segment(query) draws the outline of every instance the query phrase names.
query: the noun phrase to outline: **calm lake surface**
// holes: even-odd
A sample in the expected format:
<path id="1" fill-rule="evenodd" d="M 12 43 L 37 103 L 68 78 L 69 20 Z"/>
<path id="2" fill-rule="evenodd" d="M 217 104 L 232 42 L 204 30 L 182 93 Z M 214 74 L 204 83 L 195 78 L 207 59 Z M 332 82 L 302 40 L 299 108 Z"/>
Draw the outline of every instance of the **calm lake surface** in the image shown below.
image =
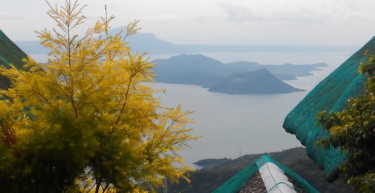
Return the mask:
<path id="1" fill-rule="evenodd" d="M 184 110 L 195 111 L 189 116 L 197 122 L 188 126 L 194 128 L 193 135 L 203 136 L 198 140 L 188 144 L 193 148 L 185 150 L 180 154 L 189 165 L 201 159 L 212 158 L 235 158 L 247 154 L 279 151 L 294 147 L 301 146 L 300 142 L 293 135 L 286 133 L 282 126 L 285 117 L 313 87 L 349 57 L 353 53 L 203 53 L 203 55 L 214 58 L 227 63 L 237 61 L 251 61 L 263 64 L 282 64 L 286 63 L 301 64 L 309 64 L 321 62 L 326 62 L 330 67 L 322 68 L 321 71 L 315 71 L 313 76 L 300 77 L 296 80 L 286 81 L 295 87 L 307 90 L 308 91 L 285 94 L 259 95 L 236 95 L 208 92 L 206 88 L 192 85 L 171 84 L 159 83 L 152 83 L 154 88 L 166 89 L 166 93 L 157 93 L 156 96 L 160 98 L 163 106 L 174 107 L 181 103 Z M 45 55 L 30 55 L 38 61 L 46 61 Z M 173 55 L 151 55 L 151 59 L 158 59 L 167 58 Z"/>
<path id="2" fill-rule="evenodd" d="M 162 105 L 171 107 L 181 104 L 183 109 L 195 112 L 189 116 L 198 122 L 189 126 L 195 129 L 192 134 L 202 136 L 199 140 L 190 143 L 192 148 L 184 151 L 181 154 L 187 163 L 191 164 L 201 159 L 212 158 L 235 158 L 245 154 L 249 154 L 278 151 L 294 147 L 301 146 L 300 142 L 293 135 L 286 133 L 282 126 L 285 117 L 303 98 L 311 89 L 351 55 L 351 53 L 332 53 L 328 54 L 322 53 L 299 53 L 295 54 L 279 53 L 204 53 L 204 55 L 217 59 L 223 62 L 243 61 L 253 61 L 264 64 L 282 64 L 288 62 L 296 64 L 308 64 L 322 62 L 326 62 L 330 67 L 322 68 L 321 71 L 315 71 L 313 76 L 300 77 L 296 80 L 286 81 L 295 87 L 304 89 L 307 91 L 284 94 L 260 95 L 236 95 L 208 92 L 206 88 L 192 85 L 157 83 L 152 84 L 156 88 L 166 89 L 166 93 L 158 93 L 157 96 L 161 98 Z M 171 55 L 152 56 L 158 58 L 169 58 Z"/>

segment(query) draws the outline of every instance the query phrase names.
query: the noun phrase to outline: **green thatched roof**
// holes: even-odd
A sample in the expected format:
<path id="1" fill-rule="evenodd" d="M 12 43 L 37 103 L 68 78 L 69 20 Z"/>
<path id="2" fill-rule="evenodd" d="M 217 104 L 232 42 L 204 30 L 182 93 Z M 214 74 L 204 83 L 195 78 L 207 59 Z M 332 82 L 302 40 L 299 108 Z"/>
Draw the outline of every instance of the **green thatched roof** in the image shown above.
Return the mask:
<path id="1" fill-rule="evenodd" d="M 283 126 L 286 131 L 296 135 L 302 144 L 306 146 L 307 154 L 321 166 L 322 166 L 329 176 L 334 174 L 339 165 L 347 158 L 336 149 L 331 149 L 327 150 L 315 144 L 317 141 L 329 135 L 329 133 L 317 124 L 316 114 L 322 111 L 339 111 L 343 109 L 346 104 L 347 100 L 356 96 L 364 90 L 364 77 L 358 73 L 358 69 L 360 62 L 367 61 L 367 57 L 364 52 L 368 50 L 370 54 L 375 54 L 375 36 L 364 46 L 347 60 L 326 78 L 317 85 L 286 117 Z"/>

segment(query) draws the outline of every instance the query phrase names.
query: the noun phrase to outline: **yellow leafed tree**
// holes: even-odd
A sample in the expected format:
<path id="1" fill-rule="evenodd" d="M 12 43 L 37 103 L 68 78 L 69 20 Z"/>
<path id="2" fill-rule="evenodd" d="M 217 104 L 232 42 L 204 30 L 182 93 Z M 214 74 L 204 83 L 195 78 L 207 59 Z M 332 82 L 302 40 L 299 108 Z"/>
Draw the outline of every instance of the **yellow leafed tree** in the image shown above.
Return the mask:
<path id="1" fill-rule="evenodd" d="M 143 188 L 161 184 L 164 178 L 175 180 L 183 176 L 188 169 L 177 152 L 187 146 L 186 142 L 196 139 L 184 125 L 192 121 L 185 116 L 191 112 L 183 112 L 180 107 L 172 108 L 161 107 L 157 99 L 153 96 L 154 90 L 144 82 L 152 81 L 153 75 L 152 71 L 153 65 L 144 59 L 144 55 L 133 55 L 121 33 L 111 34 L 109 24 L 115 17 L 105 15 L 82 35 L 75 29 L 86 21 L 82 11 L 85 6 L 80 6 L 77 1 L 66 0 L 66 4 L 61 6 L 48 4 L 50 8 L 48 15 L 57 23 L 57 28 L 38 32 L 43 45 L 51 50 L 48 62 L 44 64 L 36 62 L 29 58 L 23 70 L 1 68 L 1 74 L 7 76 L 12 81 L 12 87 L 7 90 L 1 90 L 0 111 L 0 178 L 0 189 L 10 192 L 142 192 Z M 136 33 L 138 21 L 128 25 L 126 36 Z"/>

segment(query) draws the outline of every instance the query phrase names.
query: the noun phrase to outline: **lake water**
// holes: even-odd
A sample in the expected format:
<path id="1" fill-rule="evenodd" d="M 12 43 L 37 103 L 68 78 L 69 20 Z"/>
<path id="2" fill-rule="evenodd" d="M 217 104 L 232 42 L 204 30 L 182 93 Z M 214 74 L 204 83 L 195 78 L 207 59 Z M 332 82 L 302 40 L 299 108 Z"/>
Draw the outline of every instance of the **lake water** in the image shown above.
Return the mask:
<path id="1" fill-rule="evenodd" d="M 189 116 L 198 122 L 189 126 L 194 128 L 193 134 L 203 136 L 198 140 L 190 143 L 192 148 L 184 151 L 181 154 L 184 158 L 186 162 L 190 164 L 201 159 L 212 158 L 235 158 L 245 154 L 249 154 L 278 151 L 294 147 L 301 146 L 300 142 L 293 135 L 286 133 L 282 126 L 285 117 L 311 89 L 351 55 L 351 53 L 329 53 L 331 54 L 302 53 L 297 54 L 277 53 L 204 53 L 204 55 L 218 59 L 224 62 L 230 62 L 242 60 L 247 61 L 253 61 L 265 64 L 282 64 L 288 62 L 298 64 L 308 64 L 322 62 L 326 62 L 330 67 L 322 68 L 321 71 L 315 71 L 313 76 L 300 77 L 296 80 L 286 82 L 296 87 L 304 89 L 308 91 L 285 94 L 261 95 L 235 95 L 209 92 L 204 88 L 198 86 L 190 85 L 155 83 L 153 87 L 158 88 L 166 89 L 166 93 L 159 93 L 157 96 L 161 98 L 162 105 L 171 107 L 181 104 L 185 110 L 190 110 L 195 112 Z M 153 56 L 159 58 L 165 58 L 170 57 L 170 55 Z"/>
<path id="2" fill-rule="evenodd" d="M 315 71 L 313 76 L 300 77 L 296 80 L 286 81 L 295 87 L 304 89 L 308 91 L 285 94 L 259 95 L 234 95 L 209 92 L 204 88 L 192 85 L 169 84 L 161 83 L 153 83 L 153 88 L 159 88 L 166 89 L 166 93 L 159 93 L 155 95 L 160 98 L 163 106 L 173 107 L 179 104 L 186 110 L 195 111 L 190 115 L 197 123 L 188 125 L 194 129 L 193 134 L 202 136 L 199 140 L 188 143 L 193 148 L 182 151 L 181 154 L 185 161 L 190 164 L 201 159 L 210 158 L 235 158 L 245 154 L 249 154 L 278 151 L 294 147 L 301 146 L 300 142 L 293 135 L 286 133 L 282 126 L 285 117 L 312 88 L 353 53 L 235 53 L 204 53 L 204 55 L 217 59 L 223 62 L 246 61 L 251 61 L 263 64 L 283 64 L 288 62 L 295 64 L 308 64 L 322 62 L 326 62 L 330 67 L 322 68 L 321 71 Z M 168 58 L 172 55 L 151 55 L 152 59 Z M 41 55 L 32 55 L 36 60 L 41 61 L 45 60 L 45 56 Z"/>
<path id="3" fill-rule="evenodd" d="M 293 147 L 300 146 L 299 141 L 292 135 L 286 133 L 281 126 L 286 115 L 306 94 L 306 92 L 301 92 L 288 94 L 266 95 L 234 95 L 215 93 L 209 92 L 205 89 L 198 86 L 172 84 L 156 83 L 153 87 L 166 89 L 166 94 L 159 94 L 162 105 L 171 107 L 181 104 L 185 110 L 190 110 L 195 112 L 189 116 L 198 122 L 189 126 L 195 128 L 193 134 L 203 136 L 200 139 L 191 143 L 192 148 L 181 153 L 188 163 L 192 163 L 200 159 L 209 158 L 224 158 L 222 157 L 234 158 L 244 154 L 248 154 L 275 151 L 281 150 Z"/>

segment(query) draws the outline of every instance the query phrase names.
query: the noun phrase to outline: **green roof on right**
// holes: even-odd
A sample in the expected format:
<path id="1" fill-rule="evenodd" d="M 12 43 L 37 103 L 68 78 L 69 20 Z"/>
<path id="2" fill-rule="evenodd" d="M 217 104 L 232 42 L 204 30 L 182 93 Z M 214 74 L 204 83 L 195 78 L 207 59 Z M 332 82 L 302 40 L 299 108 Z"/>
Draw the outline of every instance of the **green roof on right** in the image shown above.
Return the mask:
<path id="1" fill-rule="evenodd" d="M 358 73 L 358 69 L 361 62 L 365 62 L 367 60 L 366 51 L 370 54 L 375 54 L 375 37 L 374 37 L 366 44 L 349 58 L 334 71 L 316 86 L 287 116 L 284 121 L 283 126 L 286 131 L 290 133 L 295 134 L 297 138 L 306 148 L 308 156 L 320 165 L 325 171 L 330 178 L 331 178 L 341 163 L 346 159 L 345 155 L 341 154 L 339 149 L 325 149 L 321 146 L 316 144 L 318 141 L 330 135 L 328 131 L 319 126 L 316 116 L 319 112 L 324 111 L 328 112 L 333 111 L 341 111 L 345 106 L 348 100 L 355 97 L 364 91 L 364 83 L 365 79 L 362 75 Z"/>

